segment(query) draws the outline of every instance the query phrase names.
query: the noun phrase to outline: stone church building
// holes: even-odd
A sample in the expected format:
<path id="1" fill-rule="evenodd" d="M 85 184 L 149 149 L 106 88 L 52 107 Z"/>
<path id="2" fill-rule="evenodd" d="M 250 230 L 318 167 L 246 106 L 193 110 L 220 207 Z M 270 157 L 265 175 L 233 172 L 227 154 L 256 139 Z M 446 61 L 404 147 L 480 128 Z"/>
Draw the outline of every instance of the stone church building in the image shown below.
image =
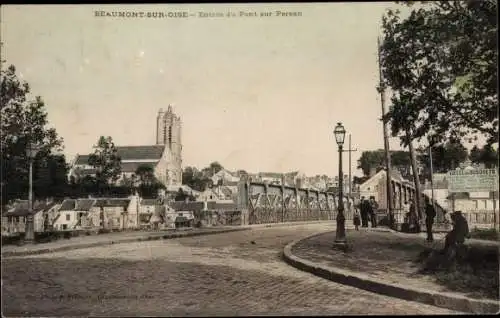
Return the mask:
<path id="1" fill-rule="evenodd" d="M 158 180 L 167 186 L 172 185 L 178 185 L 182 184 L 182 144 L 181 139 L 182 123 L 180 117 L 174 113 L 171 105 L 169 105 L 167 111 L 160 109 L 157 116 L 156 125 L 156 145 L 132 146 L 116 146 L 117 152 L 121 159 L 121 168 L 122 174 L 118 183 L 125 178 L 133 178 L 138 167 L 142 165 L 149 165 L 153 167 Z M 77 155 L 71 165 L 69 173 L 69 177 L 81 178 L 86 175 L 94 175 L 96 171 L 94 167 L 90 166 L 88 162 L 90 155 Z"/>

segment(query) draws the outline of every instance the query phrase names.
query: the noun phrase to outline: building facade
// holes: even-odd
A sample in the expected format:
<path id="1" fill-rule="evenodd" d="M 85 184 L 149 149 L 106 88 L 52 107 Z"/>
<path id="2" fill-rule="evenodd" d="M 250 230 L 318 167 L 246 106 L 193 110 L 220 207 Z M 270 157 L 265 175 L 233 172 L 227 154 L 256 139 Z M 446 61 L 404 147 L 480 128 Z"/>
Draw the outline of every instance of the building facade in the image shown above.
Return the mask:
<path id="1" fill-rule="evenodd" d="M 137 180 L 136 171 L 141 166 L 149 166 L 153 168 L 156 178 L 162 183 L 167 186 L 172 185 L 180 185 L 182 182 L 182 155 L 181 132 L 182 128 L 180 118 L 174 114 L 171 105 L 166 112 L 160 109 L 157 116 L 156 141 L 156 145 L 132 146 L 116 146 L 117 153 L 121 160 L 121 174 L 117 182 L 119 184 L 126 180 L 133 182 Z M 87 175 L 95 175 L 97 169 L 89 164 L 90 155 L 77 155 L 71 165 L 69 173 L 69 178 L 79 179 Z"/>

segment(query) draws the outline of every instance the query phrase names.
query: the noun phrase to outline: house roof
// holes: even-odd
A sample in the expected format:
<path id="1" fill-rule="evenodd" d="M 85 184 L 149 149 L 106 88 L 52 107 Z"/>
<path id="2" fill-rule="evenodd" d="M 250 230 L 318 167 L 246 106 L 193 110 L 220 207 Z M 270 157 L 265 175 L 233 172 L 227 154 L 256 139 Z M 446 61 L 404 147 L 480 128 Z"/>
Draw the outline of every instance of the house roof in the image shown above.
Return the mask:
<path id="1" fill-rule="evenodd" d="M 281 178 L 285 175 L 280 173 L 266 172 L 262 172 L 258 174 L 259 177 L 263 177 L 276 178 Z"/>
<path id="2" fill-rule="evenodd" d="M 391 170 L 391 178 L 392 180 L 410 186 L 408 187 L 413 187 L 413 183 L 408 180 L 404 179 L 399 171 L 395 170 Z M 360 185 L 361 186 L 375 179 L 380 177 L 381 174 L 385 174 L 386 172 L 386 168 L 379 170 L 376 174 L 369 178 Z"/>
<path id="3" fill-rule="evenodd" d="M 295 171 L 293 172 L 285 173 L 285 176 L 292 177 L 294 177 L 298 175 L 299 173 L 299 171 Z"/>
<path id="4" fill-rule="evenodd" d="M 225 186 L 221 187 L 221 189 L 220 189 L 222 193 L 226 196 L 230 196 L 232 195 L 232 191 L 227 187 L 223 187 Z"/>
<path id="5" fill-rule="evenodd" d="M 92 206 L 94 205 L 95 201 L 94 199 L 79 199 L 76 201 L 76 205 L 75 210 L 82 211 L 89 211 Z"/>
<path id="6" fill-rule="evenodd" d="M 129 203 L 130 203 L 130 199 L 125 199 L 107 198 L 98 198 L 100 199 L 96 199 L 95 206 L 102 207 L 128 207 Z"/>
<path id="7" fill-rule="evenodd" d="M 165 145 L 151 145 L 147 146 L 120 146 L 116 147 L 117 153 L 121 160 L 144 160 L 148 159 L 153 160 L 160 160 L 162 156 L 165 149 Z M 88 164 L 88 160 L 91 155 L 77 155 L 77 158 L 75 162 L 78 165 L 84 165 Z"/>
<path id="8" fill-rule="evenodd" d="M 94 206 L 95 200 L 96 199 L 65 199 L 59 209 L 61 211 L 75 211 L 73 210 L 82 211 L 88 211 Z"/>
<path id="9" fill-rule="evenodd" d="M 4 216 L 26 216 L 30 214 L 30 213 L 27 200 L 21 200 L 23 201 L 19 201 L 14 204 L 13 208 L 6 212 Z M 39 201 L 34 203 L 33 212 L 35 213 L 48 210 L 55 206 L 58 203 L 52 202 L 49 203 L 41 201 Z"/>
<path id="10" fill-rule="evenodd" d="M 74 199 L 65 199 L 62 204 L 60 208 L 58 209 L 61 211 L 70 211 L 75 209 L 76 205 L 76 200 Z"/>
<path id="11" fill-rule="evenodd" d="M 223 169 L 219 171 L 214 175 L 218 175 L 218 176 L 226 174 L 232 176 L 232 177 L 236 177 L 238 176 L 236 172 L 232 172 L 226 169 Z"/>
<path id="12" fill-rule="evenodd" d="M 184 192 L 184 193 L 188 193 L 188 194 L 192 192 L 194 193 L 195 192 L 193 189 L 186 185 L 167 185 L 166 188 L 166 192 L 171 192 L 175 193 L 179 191 L 179 188 L 182 188 Z"/>

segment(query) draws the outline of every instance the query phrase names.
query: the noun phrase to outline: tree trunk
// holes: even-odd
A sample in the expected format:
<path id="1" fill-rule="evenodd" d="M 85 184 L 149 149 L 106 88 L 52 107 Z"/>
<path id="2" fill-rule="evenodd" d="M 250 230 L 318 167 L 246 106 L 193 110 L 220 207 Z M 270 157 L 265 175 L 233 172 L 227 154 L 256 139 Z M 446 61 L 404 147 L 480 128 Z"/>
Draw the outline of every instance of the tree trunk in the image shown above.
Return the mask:
<path id="1" fill-rule="evenodd" d="M 406 135 L 406 136 L 410 154 L 414 181 L 415 191 L 415 206 L 417 211 L 418 219 L 419 217 L 419 222 L 423 219 L 422 215 L 421 200 L 421 193 L 419 176 L 417 166 L 415 150 L 414 150 L 413 146 L 411 133 L 407 130 Z"/>

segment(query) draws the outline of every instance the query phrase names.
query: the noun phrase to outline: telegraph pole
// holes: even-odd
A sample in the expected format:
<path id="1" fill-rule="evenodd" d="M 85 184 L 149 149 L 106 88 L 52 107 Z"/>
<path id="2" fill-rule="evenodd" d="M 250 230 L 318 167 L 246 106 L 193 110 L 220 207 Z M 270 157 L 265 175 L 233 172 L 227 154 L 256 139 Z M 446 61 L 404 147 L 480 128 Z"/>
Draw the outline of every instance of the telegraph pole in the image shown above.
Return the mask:
<path id="1" fill-rule="evenodd" d="M 349 144 L 349 148 L 343 151 L 349 153 L 349 179 L 348 183 L 349 189 L 348 194 L 350 198 L 352 195 L 352 182 L 351 165 L 352 165 L 351 160 L 351 153 L 357 151 L 357 149 L 352 149 L 351 144 L 351 134 L 349 134 L 348 138 Z"/>
<path id="2" fill-rule="evenodd" d="M 391 163 L 388 134 L 386 122 L 383 119 L 386 112 L 385 103 L 385 84 L 383 83 L 383 79 L 381 61 L 380 39 L 378 36 L 377 41 L 378 56 L 379 76 L 379 85 L 378 90 L 380 94 L 381 104 L 382 117 L 383 128 L 384 148 L 385 152 L 386 174 L 386 186 L 387 190 L 386 194 L 387 202 L 387 206 L 390 224 L 391 228 L 394 222 L 393 211 L 392 189 L 391 178 Z"/>

